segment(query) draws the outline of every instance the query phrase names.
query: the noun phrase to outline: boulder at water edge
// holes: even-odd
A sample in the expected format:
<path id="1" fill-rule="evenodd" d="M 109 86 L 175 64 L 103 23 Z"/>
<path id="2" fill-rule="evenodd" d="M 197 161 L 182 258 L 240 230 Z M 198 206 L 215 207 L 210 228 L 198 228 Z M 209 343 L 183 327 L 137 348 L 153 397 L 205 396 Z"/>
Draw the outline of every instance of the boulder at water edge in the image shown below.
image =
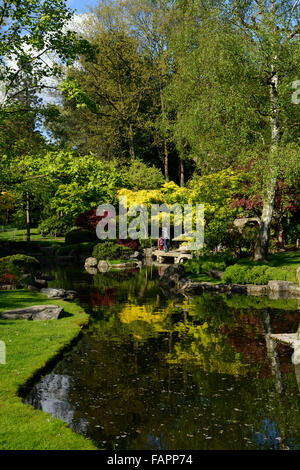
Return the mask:
<path id="1" fill-rule="evenodd" d="M 40 294 L 41 293 L 45 295 L 49 298 L 57 299 L 70 300 L 74 300 L 77 296 L 77 295 L 76 291 L 62 289 L 60 288 L 44 288 L 40 290 Z"/>
<path id="2" fill-rule="evenodd" d="M 92 257 L 90 257 L 85 260 L 85 268 L 86 268 L 95 267 L 93 268 L 97 267 L 98 262 L 96 258 Z"/>
<path id="3" fill-rule="evenodd" d="M 19 319 L 32 320 L 52 320 L 57 319 L 61 316 L 64 311 L 63 308 L 56 305 L 39 305 L 25 308 L 21 308 L 13 310 L 9 310 L 2 313 L 0 316 L 1 319 L 8 319 L 15 320 Z"/>

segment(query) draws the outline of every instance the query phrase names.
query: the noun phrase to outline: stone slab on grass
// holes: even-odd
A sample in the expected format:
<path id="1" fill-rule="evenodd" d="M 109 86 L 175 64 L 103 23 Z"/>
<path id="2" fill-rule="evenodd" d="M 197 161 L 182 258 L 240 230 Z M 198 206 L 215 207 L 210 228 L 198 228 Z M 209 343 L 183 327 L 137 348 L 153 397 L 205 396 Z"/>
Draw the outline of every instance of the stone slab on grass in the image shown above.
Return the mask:
<path id="1" fill-rule="evenodd" d="M 38 305 L 36 306 L 28 307 L 5 311 L 0 314 L 0 318 L 2 319 L 19 320 L 17 319 L 30 320 L 52 320 L 57 319 L 61 316 L 64 311 L 63 308 L 56 305 Z"/>

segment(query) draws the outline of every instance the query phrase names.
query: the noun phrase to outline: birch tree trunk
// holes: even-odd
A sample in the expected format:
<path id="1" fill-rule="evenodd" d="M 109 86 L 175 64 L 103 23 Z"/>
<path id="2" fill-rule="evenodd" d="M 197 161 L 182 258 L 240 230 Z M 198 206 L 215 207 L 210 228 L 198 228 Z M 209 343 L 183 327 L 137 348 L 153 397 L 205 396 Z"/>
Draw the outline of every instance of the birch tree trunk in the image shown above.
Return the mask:
<path id="1" fill-rule="evenodd" d="M 26 224 L 27 238 L 27 242 L 31 241 L 30 240 L 30 197 L 28 192 L 26 192 Z"/>
<path id="2" fill-rule="evenodd" d="M 268 255 L 269 242 L 270 236 L 270 230 L 274 207 L 275 196 L 276 192 L 277 178 L 276 166 L 273 162 L 273 158 L 276 157 L 278 150 L 278 145 L 280 133 L 279 115 L 278 96 L 278 78 L 274 64 L 271 68 L 270 93 L 270 112 L 271 139 L 270 154 L 270 175 L 266 184 L 265 195 L 263 199 L 263 207 L 260 224 L 258 238 L 255 249 L 254 259 L 258 261 L 265 261 Z"/>
<path id="3" fill-rule="evenodd" d="M 129 148 L 130 152 L 130 156 L 133 161 L 135 158 L 134 142 L 133 133 L 133 128 L 132 124 L 129 125 L 128 134 Z"/>
<path id="4" fill-rule="evenodd" d="M 185 176 L 184 161 L 181 157 L 180 160 L 180 186 L 183 187 L 185 183 Z"/>

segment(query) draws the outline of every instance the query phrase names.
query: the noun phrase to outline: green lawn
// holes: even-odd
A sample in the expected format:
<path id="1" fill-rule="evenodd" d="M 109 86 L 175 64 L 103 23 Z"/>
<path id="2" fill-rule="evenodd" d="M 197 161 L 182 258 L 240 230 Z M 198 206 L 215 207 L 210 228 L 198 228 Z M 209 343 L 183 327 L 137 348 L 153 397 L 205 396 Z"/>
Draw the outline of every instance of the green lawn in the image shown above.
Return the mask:
<path id="1" fill-rule="evenodd" d="M 96 449 L 92 442 L 75 433 L 62 421 L 22 403 L 22 399 L 17 395 L 20 388 L 38 371 L 42 368 L 78 335 L 83 325 L 87 325 L 88 317 L 77 304 L 56 300 L 50 300 L 38 293 L 24 290 L 16 291 L 0 291 L 0 311 L 45 303 L 63 306 L 68 316 L 58 320 L 46 321 L 0 320 L 0 339 L 6 343 L 6 365 L 0 363 L 0 450 L 71 450 Z"/>
<path id="2" fill-rule="evenodd" d="M 39 232 L 37 228 L 31 228 L 31 242 L 39 242 L 46 245 L 53 244 L 57 244 L 64 243 L 64 237 L 56 237 L 58 238 L 50 237 L 42 237 Z M 14 241 L 19 242 L 26 241 L 26 230 L 24 229 L 22 230 L 18 230 L 6 231 L 0 232 L 0 241 Z"/>

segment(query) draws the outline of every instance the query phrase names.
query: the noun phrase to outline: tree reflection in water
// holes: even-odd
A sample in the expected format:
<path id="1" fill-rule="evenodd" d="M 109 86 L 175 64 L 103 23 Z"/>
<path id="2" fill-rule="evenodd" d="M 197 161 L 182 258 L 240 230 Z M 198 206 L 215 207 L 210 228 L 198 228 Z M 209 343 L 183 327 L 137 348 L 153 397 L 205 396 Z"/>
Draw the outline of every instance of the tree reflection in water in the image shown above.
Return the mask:
<path id="1" fill-rule="evenodd" d="M 242 449 L 300 448 L 300 396 L 289 350 L 271 343 L 270 332 L 296 331 L 298 327 L 297 305 L 291 301 L 270 301 L 265 298 L 233 297 L 204 295 L 188 300 L 166 298 L 158 287 L 154 268 L 144 268 L 140 271 L 117 273 L 112 272 L 92 277 L 86 273 L 62 272 L 56 271 L 54 285 L 77 290 L 82 304 L 92 315 L 91 325 L 75 348 L 33 390 L 26 401 L 64 420 L 74 429 L 92 438 L 100 448 L 133 449 Z M 299 384 L 299 367 L 296 371 Z"/>

